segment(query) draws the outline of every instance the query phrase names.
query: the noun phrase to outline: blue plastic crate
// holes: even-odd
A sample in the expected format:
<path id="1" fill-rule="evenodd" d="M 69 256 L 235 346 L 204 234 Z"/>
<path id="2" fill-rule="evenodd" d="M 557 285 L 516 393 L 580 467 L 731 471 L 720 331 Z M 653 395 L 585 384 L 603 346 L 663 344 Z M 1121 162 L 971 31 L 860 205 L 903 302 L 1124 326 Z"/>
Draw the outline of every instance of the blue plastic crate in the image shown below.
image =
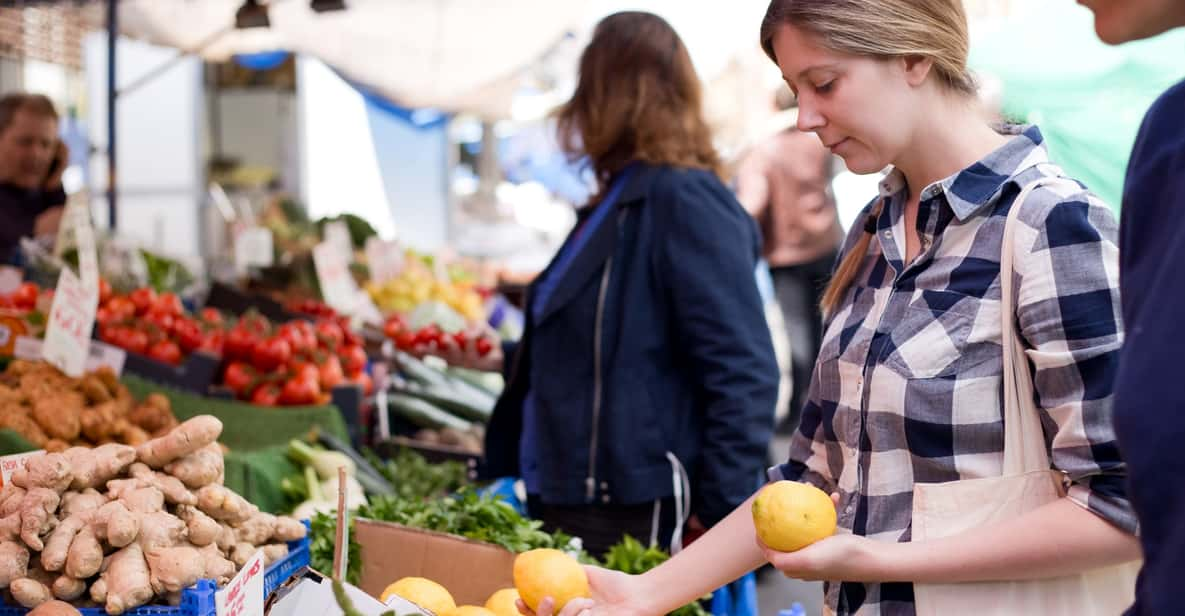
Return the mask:
<path id="1" fill-rule="evenodd" d="M 182 592 L 181 606 L 144 606 L 125 612 L 125 616 L 214 616 L 216 612 L 215 595 L 217 588 L 212 580 L 203 579 Z M 288 543 L 289 554 L 267 568 L 264 578 L 264 589 L 265 597 L 273 591 L 299 569 L 309 564 L 310 559 L 309 544 L 310 539 L 306 538 Z M 30 610 L 24 607 L 4 605 L 0 598 L 0 616 L 25 616 Z M 85 616 L 107 616 L 104 608 L 80 608 L 80 612 Z M 309 523 L 306 519 L 304 522 L 307 528 Z"/>

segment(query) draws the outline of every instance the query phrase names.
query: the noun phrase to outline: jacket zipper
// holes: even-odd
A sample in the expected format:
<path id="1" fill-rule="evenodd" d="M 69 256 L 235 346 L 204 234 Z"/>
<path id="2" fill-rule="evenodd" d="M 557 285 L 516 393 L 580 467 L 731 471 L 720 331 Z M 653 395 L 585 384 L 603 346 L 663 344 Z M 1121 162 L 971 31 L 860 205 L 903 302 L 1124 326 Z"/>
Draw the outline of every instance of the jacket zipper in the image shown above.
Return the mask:
<path id="1" fill-rule="evenodd" d="M 603 397 L 602 368 L 601 356 L 602 352 L 603 321 L 605 302 L 614 258 L 611 256 L 607 259 L 598 294 L 594 332 L 594 386 L 588 474 L 585 481 L 586 491 L 586 500 L 590 502 L 594 501 L 596 490 L 596 467 L 599 430 L 599 419 Z"/>

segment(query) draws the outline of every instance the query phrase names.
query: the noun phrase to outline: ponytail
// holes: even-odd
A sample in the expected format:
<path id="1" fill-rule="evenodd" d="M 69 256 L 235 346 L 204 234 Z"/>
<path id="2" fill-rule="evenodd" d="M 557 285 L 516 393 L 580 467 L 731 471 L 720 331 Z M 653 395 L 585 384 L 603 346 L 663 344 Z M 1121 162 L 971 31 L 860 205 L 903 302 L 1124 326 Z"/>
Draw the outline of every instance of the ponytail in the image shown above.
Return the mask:
<path id="1" fill-rule="evenodd" d="M 838 266 L 825 291 L 821 301 L 822 312 L 825 319 L 831 318 L 840 305 L 855 277 L 859 272 L 872 239 L 876 232 L 876 225 L 885 201 L 881 199 L 873 210 L 870 210 L 865 219 L 863 233 L 855 244 L 848 252 Z"/>

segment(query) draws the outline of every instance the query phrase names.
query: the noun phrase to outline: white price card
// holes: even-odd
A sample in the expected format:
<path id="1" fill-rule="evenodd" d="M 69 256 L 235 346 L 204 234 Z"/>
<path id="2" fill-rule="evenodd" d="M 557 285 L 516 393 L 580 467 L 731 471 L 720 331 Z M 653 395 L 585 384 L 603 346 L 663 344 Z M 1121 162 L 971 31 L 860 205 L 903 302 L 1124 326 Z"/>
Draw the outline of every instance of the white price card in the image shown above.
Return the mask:
<path id="1" fill-rule="evenodd" d="M 271 230 L 263 227 L 254 227 L 245 229 L 239 232 L 235 239 L 234 246 L 236 268 L 243 273 L 250 267 L 268 267 L 274 264 L 274 242 Z"/>
<path id="2" fill-rule="evenodd" d="M 262 550 L 257 550 L 240 571 L 225 587 L 215 593 L 216 616 L 264 616 L 264 582 L 265 568 Z"/>
<path id="3" fill-rule="evenodd" d="M 324 228 L 324 241 L 333 246 L 341 253 L 344 260 L 348 263 L 353 262 L 353 245 L 347 224 L 342 221 L 327 222 Z"/>
<path id="4" fill-rule="evenodd" d="M 402 272 L 404 265 L 404 252 L 397 241 L 385 241 L 377 237 L 371 237 L 366 242 L 365 251 L 371 280 L 377 283 L 382 283 L 395 278 Z"/>
<path id="5" fill-rule="evenodd" d="M 339 312 L 346 315 L 352 315 L 356 309 L 359 290 L 346 262 L 338 248 L 327 242 L 323 242 L 314 247 L 313 252 L 314 264 L 322 295 L 327 304 Z"/>
<path id="6" fill-rule="evenodd" d="M 0 457 L 0 488 L 8 484 L 13 473 L 17 470 L 24 467 L 27 460 L 35 456 L 44 455 L 46 452 L 42 450 L 26 452 Z"/>
<path id="7" fill-rule="evenodd" d="M 42 357 L 71 377 L 81 377 L 86 366 L 98 302 L 97 286 L 86 285 L 68 268 L 63 268 L 56 289 L 46 329 Z"/>
<path id="8" fill-rule="evenodd" d="M 91 340 L 89 352 L 85 364 L 85 370 L 89 372 L 94 371 L 102 367 L 110 368 L 117 376 L 121 376 L 126 360 L 126 351 L 117 347 L 95 340 Z M 13 356 L 17 358 L 34 361 L 42 359 L 44 345 L 42 340 L 27 336 L 18 336 L 14 342 Z"/>

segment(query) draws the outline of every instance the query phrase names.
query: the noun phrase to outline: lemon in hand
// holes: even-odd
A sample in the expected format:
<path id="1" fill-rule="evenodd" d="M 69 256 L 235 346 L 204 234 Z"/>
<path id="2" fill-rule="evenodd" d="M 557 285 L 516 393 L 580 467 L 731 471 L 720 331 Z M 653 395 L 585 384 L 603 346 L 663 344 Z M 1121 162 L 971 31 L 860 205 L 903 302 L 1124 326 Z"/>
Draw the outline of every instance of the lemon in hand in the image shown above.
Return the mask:
<path id="1" fill-rule="evenodd" d="M 835 533 L 837 516 L 833 501 L 825 492 L 809 484 L 791 481 L 778 481 L 767 485 L 759 492 L 752 505 L 752 514 L 757 534 L 765 545 L 774 550 L 782 552 L 795 551 Z"/>
<path id="2" fill-rule="evenodd" d="M 384 590 L 380 597 L 381 602 L 386 603 L 391 595 L 396 595 L 436 614 L 444 614 L 456 608 L 455 601 L 451 595 L 444 587 L 428 579 L 419 577 L 405 577 L 391 584 Z"/>
<path id="3" fill-rule="evenodd" d="M 550 549 L 536 549 L 517 555 L 513 568 L 513 577 L 515 586 L 524 602 L 533 610 L 537 610 L 540 603 L 547 597 L 552 597 L 555 602 L 555 609 L 557 613 L 572 599 L 591 596 L 587 577 L 583 568 L 574 558 L 558 550 Z"/>

